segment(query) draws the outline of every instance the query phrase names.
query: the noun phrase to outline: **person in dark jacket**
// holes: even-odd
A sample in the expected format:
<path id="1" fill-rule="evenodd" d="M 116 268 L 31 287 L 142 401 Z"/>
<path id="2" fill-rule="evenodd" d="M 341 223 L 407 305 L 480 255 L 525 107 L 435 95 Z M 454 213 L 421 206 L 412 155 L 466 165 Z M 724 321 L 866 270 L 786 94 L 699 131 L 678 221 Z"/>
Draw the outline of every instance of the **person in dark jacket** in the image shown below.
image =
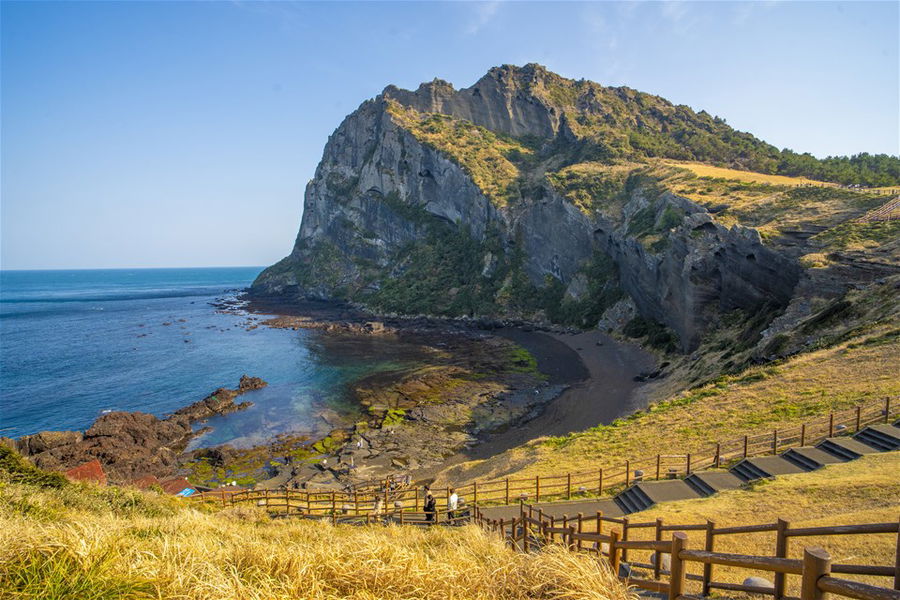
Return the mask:
<path id="1" fill-rule="evenodd" d="M 436 510 L 436 501 L 433 495 L 429 491 L 425 497 L 424 506 L 424 510 L 426 518 L 426 522 L 430 525 L 434 523 Z"/>

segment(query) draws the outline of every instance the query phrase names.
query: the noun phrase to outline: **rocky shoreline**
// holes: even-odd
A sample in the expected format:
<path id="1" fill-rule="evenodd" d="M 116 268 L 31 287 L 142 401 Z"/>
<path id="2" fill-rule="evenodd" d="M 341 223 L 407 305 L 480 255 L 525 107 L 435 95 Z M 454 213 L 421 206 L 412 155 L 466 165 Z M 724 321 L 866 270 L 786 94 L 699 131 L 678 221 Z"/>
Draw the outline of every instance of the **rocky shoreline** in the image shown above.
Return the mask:
<path id="1" fill-rule="evenodd" d="M 179 410 L 163 419 L 147 413 L 116 411 L 103 414 L 85 431 L 46 431 L 12 440 L 4 437 L 0 442 L 15 448 L 40 468 L 53 471 L 64 471 L 98 459 L 110 481 L 116 483 L 127 483 L 145 476 L 168 477 L 175 475 L 180 466 L 180 456 L 191 439 L 204 431 L 194 431 L 194 424 L 216 415 L 226 414 L 247 408 L 251 402 L 236 403 L 235 399 L 244 393 L 264 387 L 268 384 L 260 378 L 243 375 L 236 389 L 219 388 L 203 399 Z"/>
<path id="2" fill-rule="evenodd" d="M 608 419 L 608 414 L 620 415 L 625 404 L 621 392 L 611 398 L 611 413 L 585 407 L 584 393 L 577 392 L 597 376 L 583 348 L 565 344 L 584 335 L 569 329 L 509 320 L 473 319 L 446 319 L 424 316 L 373 315 L 353 306 L 320 302 L 287 302 L 238 296 L 213 302 L 217 310 L 250 316 L 253 326 L 318 330 L 330 336 L 383 336 L 422 346 L 427 357 L 420 366 L 363 377 L 351 389 L 364 414 L 357 423 L 337 414 L 321 417 L 333 425 L 312 439 L 305 435 L 278 435 L 267 443 L 244 449 L 226 445 L 187 451 L 189 442 L 209 429 L 194 426 L 211 417 L 244 409 L 251 403 L 235 401 L 241 394 L 267 385 L 260 379 L 243 376 L 237 389 L 220 389 L 163 419 L 144 413 L 113 412 L 102 416 L 85 432 L 44 432 L 9 442 L 39 466 L 53 470 L 66 470 L 97 458 L 113 483 L 128 483 L 146 476 L 166 477 L 186 475 L 194 486 L 214 487 L 232 482 L 264 488 L 287 487 L 341 488 L 402 473 L 422 481 L 463 460 L 502 449 L 523 437 L 539 435 L 548 414 L 556 420 L 552 430 L 578 430 L 585 426 L 584 420 Z M 561 424 L 553 406 L 574 393 L 575 406 Z"/>

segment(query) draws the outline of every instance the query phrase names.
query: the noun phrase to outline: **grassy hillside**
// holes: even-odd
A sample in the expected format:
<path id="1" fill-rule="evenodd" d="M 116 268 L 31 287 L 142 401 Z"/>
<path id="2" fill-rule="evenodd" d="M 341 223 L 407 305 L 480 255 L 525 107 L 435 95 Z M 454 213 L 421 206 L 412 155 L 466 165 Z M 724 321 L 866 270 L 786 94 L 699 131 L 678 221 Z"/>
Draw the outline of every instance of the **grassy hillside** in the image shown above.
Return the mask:
<path id="1" fill-rule="evenodd" d="M 702 162 L 771 174 L 807 177 L 818 180 L 879 186 L 900 184 L 900 159 L 894 156 L 861 154 L 851 157 L 830 157 L 820 160 L 808 154 L 798 154 L 789 150 L 779 150 L 748 133 L 733 130 L 723 119 L 683 105 L 675 105 L 661 97 L 624 87 L 605 87 L 592 81 L 567 79 L 548 71 L 540 65 L 529 65 L 514 72 L 520 89 L 541 99 L 564 117 L 572 132 L 583 143 L 578 153 L 593 160 L 659 158 Z"/>
<path id="2" fill-rule="evenodd" d="M 664 454 L 695 452 L 717 442 L 799 425 L 815 416 L 850 407 L 862 401 L 900 395 L 900 382 L 896 375 L 897 358 L 900 354 L 900 342 L 890 324 L 884 324 L 863 336 L 821 349 L 808 352 L 771 364 L 749 368 L 737 374 L 718 377 L 713 382 L 682 392 L 677 392 L 688 374 L 677 372 L 658 385 L 657 396 L 668 398 L 618 421 L 560 437 L 543 437 L 485 460 L 463 463 L 442 473 L 438 481 L 462 482 L 477 478 L 493 478 L 515 474 L 516 478 L 586 471 L 619 466 L 625 460 Z M 715 364 L 722 352 L 709 352 L 705 360 Z M 681 368 L 689 371 L 696 361 L 686 361 Z"/>
<path id="3" fill-rule="evenodd" d="M 546 599 L 625 600 L 632 597 L 601 564 L 585 556 L 576 556 L 559 549 L 535 555 L 519 555 L 476 527 L 422 530 L 393 527 L 362 528 L 309 521 L 271 521 L 264 513 L 251 509 L 234 509 L 218 513 L 204 511 L 169 497 L 135 491 L 69 483 L 36 470 L 7 448 L 0 445 L 0 590 L 0 598 L 86 600 L 146 598 L 215 599 L 424 599 Z"/>

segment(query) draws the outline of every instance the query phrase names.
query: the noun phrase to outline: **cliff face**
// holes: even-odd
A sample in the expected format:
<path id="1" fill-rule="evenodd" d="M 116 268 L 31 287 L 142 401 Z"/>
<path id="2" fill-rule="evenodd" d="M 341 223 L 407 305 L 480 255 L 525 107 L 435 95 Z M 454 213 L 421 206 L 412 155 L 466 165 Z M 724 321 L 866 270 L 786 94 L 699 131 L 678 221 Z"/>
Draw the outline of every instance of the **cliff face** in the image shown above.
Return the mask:
<path id="1" fill-rule="evenodd" d="M 601 154 L 609 141 L 587 125 L 625 119 L 641 121 L 642 110 L 664 112 L 665 106 L 636 109 L 633 114 L 616 107 L 635 92 L 601 88 L 589 82 L 569 82 L 537 66 L 494 68 L 473 86 L 459 91 L 437 80 L 412 92 L 390 87 L 348 116 L 329 139 L 313 180 L 307 185 L 301 229 L 291 254 L 259 275 L 251 293 L 289 298 L 349 299 L 392 312 L 546 317 L 585 326 L 595 325 L 601 313 L 627 293 L 643 315 L 672 328 L 684 350 L 695 346 L 712 311 L 787 305 L 800 274 L 797 263 L 764 246 L 756 230 L 718 225 L 704 207 L 655 186 L 651 180 L 632 174 L 589 194 L 593 204 L 586 207 L 547 177 L 550 172 Z"/>

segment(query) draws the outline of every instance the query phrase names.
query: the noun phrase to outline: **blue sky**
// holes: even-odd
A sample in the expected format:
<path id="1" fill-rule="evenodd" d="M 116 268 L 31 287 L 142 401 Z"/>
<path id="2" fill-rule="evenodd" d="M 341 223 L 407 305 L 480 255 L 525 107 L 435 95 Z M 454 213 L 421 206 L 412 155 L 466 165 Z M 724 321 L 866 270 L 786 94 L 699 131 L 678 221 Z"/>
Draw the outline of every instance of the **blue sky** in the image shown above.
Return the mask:
<path id="1" fill-rule="evenodd" d="M 867 152 L 899 154 L 898 2 L 832 2 L 452 3 L 122 2 L 3 2 L 2 9 L 2 182 L 0 186 L 0 267 L 9 269 L 243 265 L 271 264 L 289 252 L 300 223 L 303 188 L 313 174 L 326 139 L 346 114 L 391 83 L 410 88 L 438 76 L 460 87 L 468 87 L 493 65 L 538 62 L 562 75 L 633 87 L 724 117 L 730 124 L 777 145 L 821 156 Z"/>

